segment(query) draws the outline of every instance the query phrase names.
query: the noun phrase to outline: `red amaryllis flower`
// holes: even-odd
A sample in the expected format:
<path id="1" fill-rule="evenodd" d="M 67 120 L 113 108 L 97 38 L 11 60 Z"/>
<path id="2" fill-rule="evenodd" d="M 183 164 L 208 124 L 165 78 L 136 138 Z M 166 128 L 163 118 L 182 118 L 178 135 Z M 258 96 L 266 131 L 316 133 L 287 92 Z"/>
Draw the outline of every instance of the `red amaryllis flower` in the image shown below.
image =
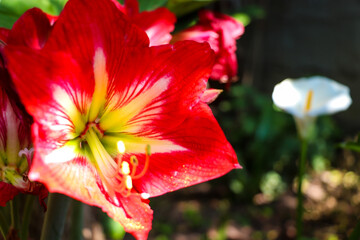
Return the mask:
<path id="1" fill-rule="evenodd" d="M 22 110 L 18 108 L 16 103 L 9 98 L 2 86 L 0 88 L 0 206 L 5 206 L 8 201 L 13 199 L 14 196 L 21 192 L 30 194 L 39 195 L 39 199 L 44 208 L 46 208 L 44 201 L 48 194 L 47 190 L 42 183 L 33 182 L 28 179 L 29 166 L 31 165 L 33 150 L 30 137 L 30 127 L 31 123 L 26 115 Z M 0 66 L 0 79 L 7 75 Z"/>
<path id="2" fill-rule="evenodd" d="M 33 182 L 28 179 L 28 173 L 32 160 L 33 152 L 30 127 L 32 123 L 32 118 L 27 113 L 14 89 L 5 65 L 6 60 L 3 53 L 3 49 L 7 43 L 26 46 L 34 48 L 40 48 L 46 40 L 48 31 L 50 27 L 47 15 L 38 9 L 31 9 L 22 15 L 10 31 L 0 27 L 0 193 L 0 206 L 5 206 L 6 202 L 12 199 L 16 195 L 21 192 L 39 195 L 39 199 L 42 205 L 46 208 L 44 201 L 48 194 L 48 192 L 44 185 L 38 182 Z"/>
<path id="3" fill-rule="evenodd" d="M 221 130 L 207 105 L 201 99 L 205 90 L 207 79 L 212 69 L 214 55 L 207 43 L 198 43 L 191 41 L 179 42 L 173 45 L 150 47 L 148 38 L 144 32 L 130 22 L 116 7 L 111 0 L 70 0 L 60 15 L 44 47 L 38 50 L 9 45 L 6 49 L 11 74 L 21 98 L 34 120 L 32 131 L 34 139 L 35 153 L 29 178 L 45 183 L 50 191 L 63 193 L 89 204 L 100 207 L 121 224 L 138 239 L 146 239 L 151 226 L 152 212 L 145 199 L 218 177 L 239 166 L 234 152 Z"/>
<path id="4" fill-rule="evenodd" d="M 53 23 L 56 21 L 56 17 L 48 15 L 39 9 L 34 8 L 25 12 L 14 24 L 11 30 L 1 29 L 0 27 L 0 38 L 5 43 L 13 45 L 21 45 L 36 49 L 39 49 L 43 47 L 52 28 Z M 6 34 L 1 34 L 2 30 Z"/>
<path id="5" fill-rule="evenodd" d="M 120 11 L 124 13 L 128 16 L 130 20 L 146 32 L 149 38 L 150 42 L 150 46 L 155 46 L 169 43 L 172 37 L 171 33 L 174 29 L 174 25 L 176 21 L 175 15 L 166 8 L 162 7 L 156 9 L 152 11 L 147 11 L 139 12 L 139 5 L 137 0 L 124 0 L 124 7 L 115 0 L 113 0 Z"/>
<path id="6" fill-rule="evenodd" d="M 236 44 L 236 40 L 244 33 L 244 26 L 231 17 L 221 13 L 216 13 L 208 10 L 204 10 L 199 13 L 199 22 L 195 25 L 178 33 L 173 36 L 172 43 L 181 40 L 193 40 L 199 42 L 208 42 L 216 54 L 216 60 L 210 78 L 215 80 L 219 80 L 224 83 L 229 81 L 233 81 L 237 79 L 237 71 Z"/>

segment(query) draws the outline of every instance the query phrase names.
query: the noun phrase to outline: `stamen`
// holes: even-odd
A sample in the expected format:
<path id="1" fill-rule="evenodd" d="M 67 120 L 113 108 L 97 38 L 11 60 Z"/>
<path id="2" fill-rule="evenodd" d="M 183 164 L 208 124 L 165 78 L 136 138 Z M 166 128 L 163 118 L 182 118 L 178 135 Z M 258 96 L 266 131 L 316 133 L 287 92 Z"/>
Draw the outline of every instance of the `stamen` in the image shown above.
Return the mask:
<path id="1" fill-rule="evenodd" d="M 114 160 L 109 154 L 104 147 L 98 138 L 98 137 L 93 129 L 94 128 L 90 128 L 86 136 L 86 139 L 92 152 L 97 164 L 99 168 L 103 172 L 104 176 L 110 177 L 112 176 L 116 169 L 116 164 Z"/>
<path id="2" fill-rule="evenodd" d="M 144 176 L 148 168 L 150 159 L 151 151 L 149 143 L 146 147 L 146 152 L 145 156 L 146 154 L 145 162 L 144 166 L 142 170 L 139 174 L 132 177 L 133 179 L 137 179 L 142 177 L 143 176 Z"/>
<path id="3" fill-rule="evenodd" d="M 98 138 L 98 136 L 93 128 L 94 127 L 90 127 L 85 137 L 86 140 L 89 146 L 97 166 L 98 172 L 104 184 L 104 188 L 106 189 L 108 193 L 111 198 L 116 198 L 116 192 L 124 191 L 123 190 L 124 187 L 119 184 L 120 179 L 114 178 L 117 169 L 117 165 L 113 158 L 109 154 L 104 147 Z"/>
<path id="4" fill-rule="evenodd" d="M 124 161 L 123 163 L 122 161 L 121 168 L 121 172 L 126 175 L 129 175 L 130 173 L 130 166 L 128 162 Z"/>
<path id="5" fill-rule="evenodd" d="M 25 149 L 20 150 L 18 154 L 19 157 L 22 157 L 22 155 L 25 155 L 26 158 L 28 163 L 28 166 L 30 166 L 32 161 L 32 157 L 34 150 L 33 148 L 27 149 L 28 148 L 23 148 Z"/>
<path id="6" fill-rule="evenodd" d="M 149 144 L 147 144 L 146 147 L 146 154 L 150 156 L 151 154 L 151 148 Z"/>
<path id="7" fill-rule="evenodd" d="M 132 189 L 133 185 L 132 184 L 132 180 L 131 176 L 127 175 L 125 179 L 125 184 L 127 189 L 130 190 Z"/>
<path id="8" fill-rule="evenodd" d="M 114 160 L 107 152 L 99 139 L 97 134 L 93 126 L 90 126 L 85 136 L 94 157 L 95 162 L 98 166 L 99 174 L 103 181 L 105 189 L 106 189 L 111 197 L 116 198 L 116 194 L 120 194 L 125 197 L 129 196 L 133 187 L 133 180 L 141 177 L 145 174 L 148 168 L 151 152 L 149 144 L 146 146 L 145 153 L 145 161 L 144 166 L 142 170 L 139 174 L 135 175 L 137 168 L 139 164 L 138 159 L 133 154 L 128 161 L 123 161 L 123 157 L 126 150 L 125 144 L 121 140 L 117 142 L 117 146 L 119 154 L 117 156 Z"/>
<path id="9" fill-rule="evenodd" d="M 313 90 L 309 90 L 307 94 L 305 105 L 305 109 L 304 110 L 306 114 L 311 108 L 311 104 L 313 95 Z"/>
<path id="10" fill-rule="evenodd" d="M 137 166 L 138 165 L 138 161 L 136 157 L 136 155 L 135 157 L 134 155 L 130 157 L 130 160 L 133 165 Z"/>
<path id="11" fill-rule="evenodd" d="M 120 154 L 124 154 L 126 150 L 124 142 L 120 140 L 120 141 L 117 142 L 117 147 Z"/>

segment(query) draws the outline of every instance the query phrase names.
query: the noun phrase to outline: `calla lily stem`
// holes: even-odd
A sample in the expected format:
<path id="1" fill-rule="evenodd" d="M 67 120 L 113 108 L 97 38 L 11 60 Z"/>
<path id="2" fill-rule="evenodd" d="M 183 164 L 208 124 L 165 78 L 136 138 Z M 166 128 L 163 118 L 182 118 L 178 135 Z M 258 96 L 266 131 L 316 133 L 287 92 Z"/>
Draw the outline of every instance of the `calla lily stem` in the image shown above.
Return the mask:
<path id="1" fill-rule="evenodd" d="M 41 240 L 60 240 L 63 232 L 64 227 L 68 209 L 70 201 L 70 198 L 64 195 L 57 193 L 50 193 L 48 201 L 48 208 L 46 213 L 43 227 L 41 235 Z"/>
<path id="2" fill-rule="evenodd" d="M 302 187 L 303 177 L 305 172 L 306 158 L 307 153 L 308 143 L 306 139 L 302 139 L 301 146 L 301 154 L 299 166 L 298 179 L 298 183 L 297 198 L 298 202 L 297 207 L 296 224 L 297 234 L 297 240 L 299 240 L 302 238 L 303 230 L 303 211 L 304 213 L 303 204 L 303 198 Z"/>

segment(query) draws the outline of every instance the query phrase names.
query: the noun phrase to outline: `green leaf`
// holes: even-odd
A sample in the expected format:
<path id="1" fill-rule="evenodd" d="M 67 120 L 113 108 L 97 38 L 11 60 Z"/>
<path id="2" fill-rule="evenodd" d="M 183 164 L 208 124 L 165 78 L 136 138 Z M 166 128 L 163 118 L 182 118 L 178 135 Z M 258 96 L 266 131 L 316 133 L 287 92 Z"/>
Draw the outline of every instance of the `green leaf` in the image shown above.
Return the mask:
<path id="1" fill-rule="evenodd" d="M 140 11 L 150 11 L 160 7 L 165 6 L 168 1 L 169 0 L 139 0 Z"/>
<path id="2" fill-rule="evenodd" d="M 161 7 L 165 6 L 168 1 L 169 0 L 138 0 L 139 4 L 140 12 L 143 11 L 150 11 L 155 9 Z M 117 0 L 122 4 L 124 4 L 124 0 Z"/>
<path id="3" fill-rule="evenodd" d="M 236 20 L 240 22 L 245 26 L 247 26 L 251 21 L 251 16 L 250 18 L 249 14 L 243 13 L 237 13 L 231 16 L 236 19 Z"/>
<path id="4" fill-rule="evenodd" d="M 343 148 L 346 149 L 355 151 L 360 152 L 360 134 L 359 134 L 356 139 L 355 141 L 349 141 L 338 144 L 337 147 Z"/>
<path id="5" fill-rule="evenodd" d="M 360 220 L 356 225 L 351 234 L 349 238 L 349 240 L 356 240 L 360 238 Z"/>
<path id="6" fill-rule="evenodd" d="M 11 28 L 15 21 L 27 10 L 31 8 L 36 7 L 41 9 L 45 12 L 52 15 L 58 15 L 63 8 L 67 0 L 0 0 L 0 27 Z"/>
<path id="7" fill-rule="evenodd" d="M 356 142 L 346 142 L 338 144 L 338 148 L 339 147 L 346 149 L 355 151 L 360 152 L 360 143 Z"/>
<path id="8" fill-rule="evenodd" d="M 11 15 L 1 12 L 0 13 L 0 27 L 7 28 L 7 29 L 11 29 L 11 28 L 13 24 L 18 18 L 18 16 Z"/>
<path id="9" fill-rule="evenodd" d="M 168 0 L 167 5 L 166 5 L 168 9 L 174 13 L 175 13 L 176 16 L 182 16 L 186 14 L 190 13 L 215 1 L 216 0 Z"/>

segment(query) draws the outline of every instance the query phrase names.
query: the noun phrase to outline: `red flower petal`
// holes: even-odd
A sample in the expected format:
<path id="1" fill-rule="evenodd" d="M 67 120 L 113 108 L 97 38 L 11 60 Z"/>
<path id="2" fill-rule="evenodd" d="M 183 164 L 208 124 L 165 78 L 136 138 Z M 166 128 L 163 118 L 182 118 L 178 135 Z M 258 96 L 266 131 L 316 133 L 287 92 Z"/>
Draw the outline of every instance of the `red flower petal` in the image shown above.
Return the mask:
<path id="1" fill-rule="evenodd" d="M 125 10 L 126 8 L 126 13 L 130 18 L 135 17 L 138 13 L 139 15 L 139 4 L 137 0 L 125 0 L 124 2 Z"/>
<path id="2" fill-rule="evenodd" d="M 192 108 L 188 116 L 182 124 L 162 135 L 163 138 L 171 141 L 180 146 L 184 147 L 186 151 L 175 151 L 168 153 L 156 153 L 151 155 L 149 167 L 147 173 L 141 179 L 134 181 L 134 185 L 139 192 L 147 193 L 151 196 L 156 196 L 164 193 L 212 179 L 220 176 L 235 168 L 240 168 L 234 151 L 226 139 L 215 118 L 214 118 L 210 109 L 206 104 L 201 102 Z"/>
<path id="3" fill-rule="evenodd" d="M 239 167 L 234 152 L 221 131 L 209 108 L 202 101 L 207 79 L 211 72 L 214 58 L 213 52 L 207 43 L 202 44 L 189 41 L 149 48 L 147 35 L 136 26 L 127 22 L 126 18 L 111 1 L 85 0 L 73 0 L 68 3 L 59 17 L 43 50 L 34 50 L 17 46 L 9 46 L 4 50 L 8 57 L 9 68 L 20 96 L 27 108 L 34 118 L 33 130 L 35 154 L 29 179 L 43 181 L 51 190 L 67 194 L 87 203 L 101 207 L 138 238 L 145 239 L 151 226 L 151 209 L 139 198 L 139 193 L 147 193 L 153 196 L 220 176 L 234 168 Z M 118 169 L 112 169 L 122 162 L 114 159 L 119 154 L 111 148 L 116 144 L 107 144 L 108 138 L 118 138 L 124 140 L 125 152 L 122 157 L 138 156 L 139 168 L 133 177 L 134 186 L 128 197 L 122 196 L 115 180 L 108 184 L 107 180 L 120 174 Z M 149 169 L 141 179 L 135 178 L 146 164 L 144 158 L 146 144 L 151 144 L 151 156 Z"/>
<path id="4" fill-rule="evenodd" d="M 147 235 L 151 228 L 152 216 L 152 211 L 146 202 L 145 204 L 138 194 L 132 194 L 128 197 L 119 198 L 120 202 L 118 207 L 110 203 L 105 197 L 98 186 L 98 176 L 93 166 L 88 163 L 88 161 L 82 158 L 78 158 L 70 162 L 57 164 L 56 163 L 46 164 L 41 160 L 45 158 L 41 150 L 34 155 L 34 162 L 29 175 L 30 179 L 43 182 L 48 188 L 50 192 L 57 192 L 69 195 L 87 204 L 99 207 L 104 211 L 108 213 L 110 217 L 122 224 L 125 230 L 133 234 L 138 240 L 147 239 Z M 35 147 L 43 143 L 35 142 Z"/>
<path id="5" fill-rule="evenodd" d="M 7 41 L 7 40 L 10 30 L 5 28 L 0 28 L 0 40 L 6 43 Z"/>
<path id="6" fill-rule="evenodd" d="M 170 33 L 174 30 L 174 25 L 176 21 L 175 15 L 166 8 L 159 8 L 152 11 L 145 11 L 138 14 L 132 17 L 132 20 L 141 28 L 146 32 L 150 40 L 150 45 L 153 46 L 169 43 L 172 37 Z"/>
<path id="7" fill-rule="evenodd" d="M 202 94 L 201 101 L 203 101 L 205 103 L 209 104 L 215 100 L 219 95 L 222 91 L 221 89 L 206 89 L 206 90 L 203 95 Z"/>
<path id="8" fill-rule="evenodd" d="M 50 21 L 48 17 L 44 12 L 37 8 L 33 8 L 25 12 L 15 23 L 12 29 L 9 34 L 7 41 L 8 44 L 18 45 L 22 45 L 30 47 L 35 49 L 39 49 L 43 47 L 46 41 L 51 30 L 51 26 Z"/>
<path id="9" fill-rule="evenodd" d="M 87 66 L 92 70 L 92 61 L 94 57 L 96 49 L 102 48 L 106 56 L 121 52 L 124 47 L 143 47 L 148 46 L 149 42 L 148 38 L 145 33 L 132 24 L 127 21 L 123 14 L 115 5 L 112 1 L 84 0 L 74 0 L 68 2 L 65 6 L 54 27 L 51 36 L 45 46 L 45 49 L 52 51 L 64 51 L 71 54 L 74 59 L 82 63 L 82 68 Z"/>
<path id="10" fill-rule="evenodd" d="M 208 10 L 204 10 L 200 12 L 199 13 L 199 24 L 210 25 L 213 29 L 217 30 L 221 29 L 229 33 L 232 37 L 232 38 L 236 39 L 241 36 L 244 32 L 244 26 L 233 18 L 225 14 L 214 12 Z"/>
<path id="11" fill-rule="evenodd" d="M 0 206 L 3 207 L 5 206 L 7 202 L 11 200 L 20 192 L 17 188 L 10 184 L 3 182 L 0 181 Z"/>
<path id="12" fill-rule="evenodd" d="M 56 148 L 63 142 L 74 137 L 70 134 L 78 131 L 82 131 L 75 128 L 73 121 L 81 118 L 80 114 L 87 110 L 87 106 L 94 88 L 94 86 L 88 83 L 86 79 L 91 79 L 89 75 L 83 72 L 76 62 L 67 55 L 60 53 L 52 53 L 44 51 L 38 51 L 27 48 L 15 47 L 9 46 L 5 49 L 8 57 L 9 70 L 12 74 L 12 78 L 14 83 L 17 88 L 19 95 L 27 110 L 33 116 L 35 121 L 41 123 L 41 128 L 39 137 L 50 144 L 46 147 L 48 152 Z M 31 84 L 31 88 L 29 88 L 28 79 L 34 79 Z M 16 59 L 22 59 L 21 62 Z M 78 127 L 81 127 L 79 122 Z"/>
<path id="13" fill-rule="evenodd" d="M 150 45 L 153 46 L 169 43 L 172 37 L 170 33 L 174 30 L 174 25 L 176 21 L 176 16 L 166 8 L 158 8 L 152 11 L 144 11 L 139 13 L 139 5 L 137 0 L 126 0 L 125 5 L 126 13 L 133 22 L 146 32 L 150 40 Z"/>
<path id="14" fill-rule="evenodd" d="M 224 82 L 236 79 L 237 71 L 237 61 L 235 52 L 236 50 L 236 40 L 244 33 L 244 26 L 234 19 L 224 14 L 211 12 L 212 11 L 204 10 L 199 13 L 199 21 L 196 25 L 182 31 L 174 35 L 172 42 L 183 40 L 192 40 L 200 42 L 207 41 L 216 54 L 216 58 L 214 67 L 211 76 L 212 79 Z"/>
<path id="15" fill-rule="evenodd" d="M 156 124 L 169 127 L 176 126 L 183 121 L 185 112 L 200 100 L 200 98 L 206 86 L 206 82 L 212 67 L 213 53 L 207 44 L 202 44 L 189 41 L 176 43 L 174 46 L 168 45 L 146 49 L 130 49 L 124 53 L 123 58 L 127 61 L 120 62 L 115 73 L 109 75 L 109 79 L 115 79 L 114 86 L 114 96 L 111 102 L 117 102 L 113 107 L 107 106 L 110 113 L 101 120 L 99 125 L 111 132 L 121 129 L 123 131 L 130 133 L 135 133 L 141 136 L 153 132 L 148 126 L 156 127 L 151 119 L 158 119 Z M 117 123 L 121 120 L 127 122 L 126 126 Z M 136 112 L 130 110 L 136 107 Z M 110 110 L 120 109 L 118 112 Z M 115 96 L 121 96 L 117 100 Z M 141 62 L 141 67 L 137 64 Z M 134 102 L 139 102 L 136 106 Z"/>

